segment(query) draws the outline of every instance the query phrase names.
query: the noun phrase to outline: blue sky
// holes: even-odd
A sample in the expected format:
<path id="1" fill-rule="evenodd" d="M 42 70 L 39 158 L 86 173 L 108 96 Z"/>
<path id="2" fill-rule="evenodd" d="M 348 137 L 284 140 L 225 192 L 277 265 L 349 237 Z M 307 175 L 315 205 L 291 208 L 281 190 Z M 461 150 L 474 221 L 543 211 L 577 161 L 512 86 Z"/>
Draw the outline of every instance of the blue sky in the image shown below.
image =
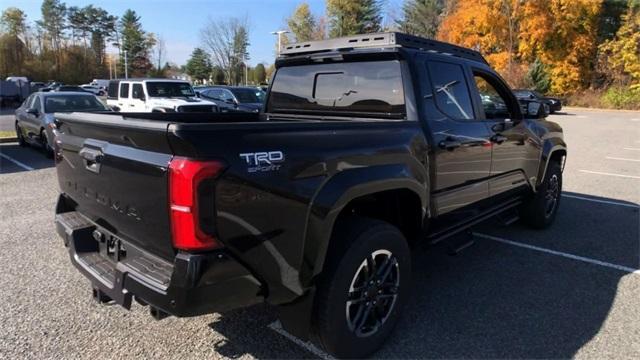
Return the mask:
<path id="1" fill-rule="evenodd" d="M 69 6 L 84 6 L 90 4 L 101 7 L 116 16 L 121 16 L 128 7 L 135 10 L 141 18 L 142 25 L 146 31 L 160 34 L 165 40 L 169 60 L 180 65 L 185 63 L 193 49 L 201 44 L 199 32 L 209 19 L 218 19 L 248 16 L 250 28 L 250 63 L 254 65 L 261 62 L 272 63 L 274 58 L 275 36 L 269 33 L 285 27 L 285 20 L 302 0 L 136 0 L 110 0 L 102 1 L 62 0 Z M 13 5 L 26 12 L 29 23 L 41 18 L 41 0 L 1 0 L 0 11 Z M 401 0 L 385 0 L 384 5 L 385 13 L 398 14 Z M 324 14 L 325 0 L 307 0 L 314 14 Z"/>

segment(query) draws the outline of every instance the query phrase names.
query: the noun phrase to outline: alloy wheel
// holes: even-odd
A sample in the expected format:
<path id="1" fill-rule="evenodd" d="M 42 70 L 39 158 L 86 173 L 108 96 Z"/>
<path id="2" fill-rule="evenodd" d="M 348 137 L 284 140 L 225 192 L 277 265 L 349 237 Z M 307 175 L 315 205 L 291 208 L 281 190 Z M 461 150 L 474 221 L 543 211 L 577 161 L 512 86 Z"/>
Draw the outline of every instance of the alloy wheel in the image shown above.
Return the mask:
<path id="1" fill-rule="evenodd" d="M 346 317 L 349 329 L 359 337 L 365 337 L 375 334 L 386 321 L 394 308 L 397 299 L 400 282 L 400 271 L 397 259 L 389 250 L 376 250 L 367 257 L 358 268 L 351 282 L 346 307 Z"/>

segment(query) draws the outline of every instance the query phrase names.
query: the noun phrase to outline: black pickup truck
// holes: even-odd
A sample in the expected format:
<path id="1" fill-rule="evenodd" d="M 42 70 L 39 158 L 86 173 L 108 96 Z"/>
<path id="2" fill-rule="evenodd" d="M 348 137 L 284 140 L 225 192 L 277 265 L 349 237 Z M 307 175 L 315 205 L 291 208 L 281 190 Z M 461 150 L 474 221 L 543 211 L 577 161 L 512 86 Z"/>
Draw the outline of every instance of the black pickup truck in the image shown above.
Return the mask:
<path id="1" fill-rule="evenodd" d="M 202 315 L 266 301 L 277 307 L 284 329 L 303 339 L 311 339 L 331 354 L 342 357 L 363 357 L 379 348 L 398 320 L 404 303 L 412 293 L 410 251 L 417 241 L 436 242 L 500 213 L 517 212 L 522 220 L 538 229 L 551 225 L 559 205 L 566 148 L 560 126 L 545 120 L 539 104 L 531 103 L 524 114 L 510 89 L 479 53 L 452 45 L 398 33 L 383 33 L 288 45 L 281 52 L 262 114 L 224 114 L 57 114 L 55 152 L 60 194 L 56 210 L 56 227 L 69 250 L 72 263 L 91 281 L 94 299 L 130 307 L 133 300 L 150 308 L 153 317 Z"/>

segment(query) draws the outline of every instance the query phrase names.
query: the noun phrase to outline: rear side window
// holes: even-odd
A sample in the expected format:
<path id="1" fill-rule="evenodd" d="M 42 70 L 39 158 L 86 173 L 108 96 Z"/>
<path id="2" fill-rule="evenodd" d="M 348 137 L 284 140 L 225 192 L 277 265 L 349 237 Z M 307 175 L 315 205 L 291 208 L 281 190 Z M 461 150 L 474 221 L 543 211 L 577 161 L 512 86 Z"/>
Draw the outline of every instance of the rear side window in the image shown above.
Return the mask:
<path id="1" fill-rule="evenodd" d="M 120 86 L 120 92 L 119 97 L 122 98 L 128 98 L 129 92 L 129 84 L 127 83 L 121 83 Z"/>
<path id="2" fill-rule="evenodd" d="M 464 75 L 464 70 L 461 65 L 449 63 L 433 61 L 428 63 L 429 72 L 434 90 L 436 103 L 439 109 L 450 118 L 458 120 L 468 120 L 473 119 L 473 111 L 469 88 Z"/>
<path id="3" fill-rule="evenodd" d="M 278 70 L 274 78 L 268 105 L 268 112 L 284 112 L 342 116 L 367 117 L 402 118 L 406 117 L 405 103 L 400 61 L 373 61 L 366 62 L 322 64 L 284 67 Z"/>
<path id="4" fill-rule="evenodd" d="M 118 97 L 118 95 L 119 81 L 110 81 L 108 87 L 108 98 L 111 99 L 117 99 Z"/>

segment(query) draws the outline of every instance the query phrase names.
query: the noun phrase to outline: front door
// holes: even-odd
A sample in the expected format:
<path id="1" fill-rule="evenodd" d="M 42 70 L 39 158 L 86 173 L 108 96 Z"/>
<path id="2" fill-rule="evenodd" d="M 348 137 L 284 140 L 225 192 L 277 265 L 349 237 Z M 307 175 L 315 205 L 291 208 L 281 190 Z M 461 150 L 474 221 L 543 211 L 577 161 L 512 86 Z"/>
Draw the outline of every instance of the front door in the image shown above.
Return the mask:
<path id="1" fill-rule="evenodd" d="M 455 59 L 441 61 L 431 60 L 426 62 L 426 77 L 431 80 L 422 84 L 424 102 L 428 124 L 432 138 L 434 162 L 432 190 L 437 216 L 449 213 L 487 198 L 489 192 L 488 183 L 491 167 L 491 152 L 490 133 L 483 121 L 479 118 L 474 110 L 466 68 Z"/>
<path id="2" fill-rule="evenodd" d="M 527 174 L 535 174 L 539 160 L 539 145 L 531 142 L 530 130 L 526 127 L 519 110 L 519 104 L 506 85 L 496 76 L 486 71 L 473 69 L 474 86 L 479 98 L 476 99 L 479 104 L 481 114 L 491 134 L 492 147 L 491 178 L 489 185 L 489 196 L 495 196 L 523 186 L 527 186 Z"/>

